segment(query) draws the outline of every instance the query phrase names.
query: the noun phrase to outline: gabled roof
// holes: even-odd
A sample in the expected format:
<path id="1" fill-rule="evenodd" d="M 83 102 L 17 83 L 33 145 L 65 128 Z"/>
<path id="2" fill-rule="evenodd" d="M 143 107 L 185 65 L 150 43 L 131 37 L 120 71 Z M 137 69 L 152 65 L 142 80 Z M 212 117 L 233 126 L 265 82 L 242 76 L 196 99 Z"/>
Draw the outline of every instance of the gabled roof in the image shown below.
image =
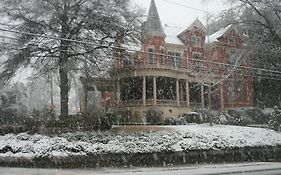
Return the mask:
<path id="1" fill-rule="evenodd" d="M 165 35 L 161 22 L 156 5 L 154 0 L 151 0 L 150 8 L 148 14 L 146 22 L 144 24 L 144 35 L 145 37 L 154 36 L 161 36 L 165 37 Z"/>
<path id="2" fill-rule="evenodd" d="M 198 18 L 196 18 L 196 19 L 184 32 L 193 30 L 194 28 L 198 28 L 204 30 L 202 31 L 206 33 L 207 29 L 206 28 Z"/>
<path id="3" fill-rule="evenodd" d="M 205 34 L 207 30 L 206 28 L 198 18 L 196 18 L 196 20 L 186 29 L 179 34 L 177 35 L 180 39 L 184 41 L 185 39 L 185 33 L 189 31 L 191 31 L 197 28 L 197 29 L 201 29 Z"/>
<path id="4" fill-rule="evenodd" d="M 223 37 L 228 34 L 231 30 L 235 30 L 236 34 L 237 33 L 237 29 L 236 28 L 233 24 L 229 24 L 231 25 L 228 25 L 224 28 L 223 28 L 209 36 L 210 37 L 206 37 L 206 41 L 204 42 L 208 43 L 212 43 L 218 41 L 219 38 Z"/>

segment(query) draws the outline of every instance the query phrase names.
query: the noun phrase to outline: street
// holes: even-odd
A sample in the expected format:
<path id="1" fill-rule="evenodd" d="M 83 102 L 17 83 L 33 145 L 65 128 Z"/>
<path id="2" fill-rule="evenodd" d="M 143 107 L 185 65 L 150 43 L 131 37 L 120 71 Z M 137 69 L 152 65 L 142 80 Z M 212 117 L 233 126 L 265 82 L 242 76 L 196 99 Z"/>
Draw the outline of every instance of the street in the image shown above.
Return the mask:
<path id="1" fill-rule="evenodd" d="M 83 175 L 111 175 L 115 174 L 124 175 L 184 175 L 217 175 L 221 174 L 221 175 L 225 174 L 232 175 L 236 174 L 251 175 L 281 175 L 281 163 L 259 162 L 255 163 L 248 163 L 226 164 L 215 164 L 211 165 L 209 164 L 197 165 L 193 165 L 182 167 L 177 167 L 155 168 L 141 168 L 107 169 L 42 169 L 20 168 L 0 168 L 0 174 L 3 175 L 78 175 L 76 174 Z"/>

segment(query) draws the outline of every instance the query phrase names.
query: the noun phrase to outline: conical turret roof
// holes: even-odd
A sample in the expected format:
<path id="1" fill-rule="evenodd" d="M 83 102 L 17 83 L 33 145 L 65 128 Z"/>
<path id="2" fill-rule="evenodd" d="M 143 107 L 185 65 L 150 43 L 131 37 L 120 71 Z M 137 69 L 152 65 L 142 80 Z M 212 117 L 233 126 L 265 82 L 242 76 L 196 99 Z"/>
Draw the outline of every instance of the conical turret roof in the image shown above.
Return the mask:
<path id="1" fill-rule="evenodd" d="M 147 19 L 144 25 L 144 36 L 146 37 L 157 36 L 161 36 L 165 37 L 165 35 L 161 22 L 156 5 L 154 0 L 151 0 L 150 8 L 148 14 Z"/>

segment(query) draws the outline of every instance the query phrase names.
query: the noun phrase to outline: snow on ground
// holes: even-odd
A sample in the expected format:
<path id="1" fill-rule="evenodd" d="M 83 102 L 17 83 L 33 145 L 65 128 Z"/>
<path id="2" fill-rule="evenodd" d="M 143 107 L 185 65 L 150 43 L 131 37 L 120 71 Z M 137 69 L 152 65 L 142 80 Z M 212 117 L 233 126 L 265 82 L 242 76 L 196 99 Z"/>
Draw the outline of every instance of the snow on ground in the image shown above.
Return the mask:
<path id="1" fill-rule="evenodd" d="M 269 129 L 232 126 L 218 125 L 210 126 L 207 124 L 203 124 L 199 125 L 169 126 L 160 126 L 162 130 L 130 133 L 122 132 L 109 132 L 101 133 L 89 132 L 67 133 L 56 136 L 32 135 L 26 133 L 16 134 L 7 134 L 3 136 L 0 136 L 0 157 L 21 157 L 25 158 L 44 157 L 64 157 L 74 155 L 102 154 L 107 153 L 146 153 L 168 151 L 173 151 L 206 150 L 218 150 L 220 149 L 250 146 L 272 146 L 281 145 L 281 134 Z M 163 130 L 165 127 L 167 131 Z"/>

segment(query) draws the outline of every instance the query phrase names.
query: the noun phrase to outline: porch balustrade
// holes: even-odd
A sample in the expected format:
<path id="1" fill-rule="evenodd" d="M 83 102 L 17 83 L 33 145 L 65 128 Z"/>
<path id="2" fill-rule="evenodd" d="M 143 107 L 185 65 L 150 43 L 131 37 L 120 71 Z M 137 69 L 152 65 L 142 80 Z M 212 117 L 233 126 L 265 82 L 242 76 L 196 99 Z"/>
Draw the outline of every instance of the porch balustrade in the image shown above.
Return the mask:
<path id="1" fill-rule="evenodd" d="M 202 107 L 202 103 L 195 103 L 191 102 L 190 104 L 186 101 L 179 101 L 180 105 L 178 106 L 178 102 L 175 100 L 157 100 L 157 106 L 164 106 L 179 107 L 190 107 L 195 109 L 200 108 Z M 143 100 L 127 100 L 125 101 L 120 101 L 119 106 L 120 107 L 142 107 L 143 105 Z M 145 106 L 153 106 L 154 104 L 153 100 L 151 99 L 147 99 L 145 104 L 147 105 Z"/>
<path id="2" fill-rule="evenodd" d="M 158 63 L 148 63 L 131 60 L 132 61 L 127 64 L 123 64 L 123 66 L 119 67 L 119 69 L 136 68 L 158 69 L 162 69 L 171 70 L 182 72 L 189 72 L 198 73 L 196 72 L 204 73 L 223 74 L 227 73 L 229 69 L 230 69 L 234 66 L 222 63 L 209 61 L 204 60 L 200 61 L 189 60 L 181 63 L 179 64 L 172 64 L 166 63 L 162 64 Z"/>

